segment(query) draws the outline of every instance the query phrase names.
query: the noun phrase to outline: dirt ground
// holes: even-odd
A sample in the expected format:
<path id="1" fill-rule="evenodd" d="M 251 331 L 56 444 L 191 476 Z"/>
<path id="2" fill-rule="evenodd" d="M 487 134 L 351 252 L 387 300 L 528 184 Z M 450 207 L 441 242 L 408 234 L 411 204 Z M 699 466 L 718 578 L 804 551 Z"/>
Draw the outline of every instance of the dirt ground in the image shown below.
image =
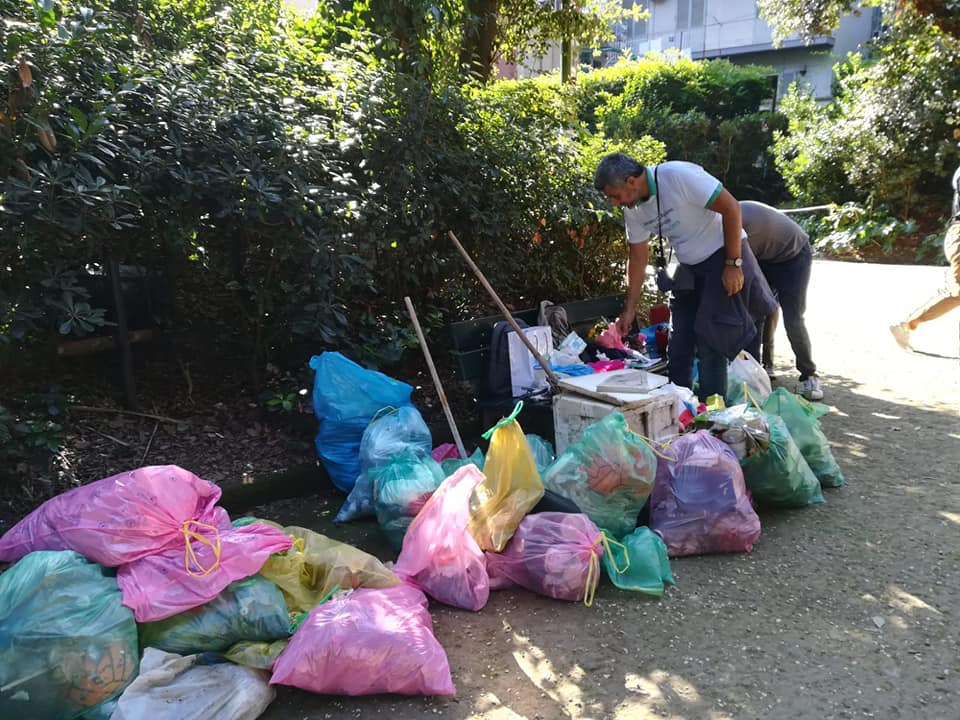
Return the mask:
<path id="1" fill-rule="evenodd" d="M 959 312 L 922 328 L 915 337 L 919 353 L 905 354 L 892 343 L 886 326 L 924 300 L 942 277 L 942 268 L 817 262 L 809 296 L 808 324 L 832 413 L 822 421 L 849 484 L 826 492 L 827 503 L 802 510 L 762 513 L 763 534 L 751 554 L 676 559 L 671 566 L 678 585 L 656 602 L 602 584 L 593 607 L 563 603 L 518 590 L 493 592 L 487 608 L 476 614 L 432 604 L 436 635 L 448 653 L 457 696 L 447 699 L 385 697 L 332 698 L 282 687 L 265 720 L 438 717 L 453 720 L 671 718 L 677 720 L 870 718 L 959 719 L 960 665 L 957 599 L 960 594 L 960 365 L 957 357 Z M 330 521 L 340 499 L 328 493 L 313 499 L 270 504 L 256 511 L 281 522 L 299 522 L 354 543 L 386 559 L 392 557 L 372 522 L 337 528 Z M 791 388 L 796 380 L 785 336 L 776 347 L 780 382 Z"/>
<path id="2" fill-rule="evenodd" d="M 671 566 L 677 584 L 658 602 L 620 591 L 603 580 L 592 608 L 546 599 L 518 589 L 494 592 L 486 609 L 472 613 L 431 604 L 436 636 L 447 651 L 457 692 L 455 698 L 330 698 L 282 687 L 265 720 L 338 720 L 360 718 L 477 720 L 636 719 L 713 720 L 859 718 L 959 719 L 960 665 L 957 600 L 960 596 L 960 420 L 959 310 L 916 333 L 917 354 L 896 348 L 886 327 L 925 299 L 941 281 L 943 268 L 817 261 L 809 295 L 808 324 L 831 412 L 822 422 L 849 484 L 826 492 L 827 503 L 802 510 L 762 513 L 763 534 L 751 554 L 674 559 Z M 145 370 L 143 396 L 158 398 L 157 412 L 186 420 L 182 425 L 108 415 L 79 415 L 58 469 L 39 490 L 53 492 L 142 464 L 177 463 L 215 482 L 242 481 L 312 459 L 312 447 L 269 423 L 249 422 L 253 398 L 224 395 L 218 405 L 201 396 L 186 397 L 181 379 Z M 334 526 L 331 520 L 344 496 L 327 486 L 313 496 L 256 506 L 250 513 L 280 522 L 307 526 L 391 560 L 395 557 L 373 521 Z M 0 532 L 43 498 L 21 496 L 0 502 Z M 778 382 L 792 389 L 797 378 L 782 327 L 777 347 Z M 76 402 L 104 405 L 116 391 L 106 379 L 102 389 L 86 389 Z"/>

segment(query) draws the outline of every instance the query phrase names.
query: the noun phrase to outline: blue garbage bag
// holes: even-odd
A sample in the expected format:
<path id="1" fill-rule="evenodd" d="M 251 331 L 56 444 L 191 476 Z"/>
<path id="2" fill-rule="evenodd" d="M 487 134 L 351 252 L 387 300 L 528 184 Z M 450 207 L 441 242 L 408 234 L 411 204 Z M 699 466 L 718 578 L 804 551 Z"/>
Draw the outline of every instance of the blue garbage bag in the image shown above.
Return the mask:
<path id="1" fill-rule="evenodd" d="M 28 554 L 0 576 L 0 717 L 36 720 L 69 720 L 91 711 L 119 695 L 139 672 L 139 654 L 136 624 L 131 610 L 123 605 L 114 572 L 90 562 L 74 551 L 37 551 Z"/>
<path id="2" fill-rule="evenodd" d="M 417 408 L 411 405 L 398 408 L 383 408 L 364 430 L 359 449 L 360 473 L 354 486 L 335 518 L 335 522 L 345 522 L 355 519 L 374 516 L 373 497 L 373 481 L 368 470 L 385 464 L 408 447 L 421 455 L 431 454 L 432 442 L 430 430 Z"/>
<path id="3" fill-rule="evenodd" d="M 411 386 L 379 372 L 366 369 L 337 352 L 326 352 L 311 358 L 310 366 L 314 371 L 313 404 L 320 426 L 315 442 L 318 454 L 335 486 L 347 493 L 352 489 L 360 472 L 359 450 L 363 432 L 379 410 L 386 406 L 400 407 L 410 405 Z"/>

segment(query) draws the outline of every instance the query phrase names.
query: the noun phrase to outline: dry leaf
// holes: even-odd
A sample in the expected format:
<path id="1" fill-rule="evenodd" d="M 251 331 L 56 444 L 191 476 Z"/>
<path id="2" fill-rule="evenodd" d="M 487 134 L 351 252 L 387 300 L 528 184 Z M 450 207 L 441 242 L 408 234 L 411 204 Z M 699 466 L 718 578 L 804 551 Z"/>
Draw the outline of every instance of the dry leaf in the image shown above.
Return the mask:
<path id="1" fill-rule="evenodd" d="M 18 72 L 22 87 L 27 88 L 31 86 L 33 81 L 32 74 L 29 66 L 24 59 L 21 58 L 19 64 L 19 70 Z"/>

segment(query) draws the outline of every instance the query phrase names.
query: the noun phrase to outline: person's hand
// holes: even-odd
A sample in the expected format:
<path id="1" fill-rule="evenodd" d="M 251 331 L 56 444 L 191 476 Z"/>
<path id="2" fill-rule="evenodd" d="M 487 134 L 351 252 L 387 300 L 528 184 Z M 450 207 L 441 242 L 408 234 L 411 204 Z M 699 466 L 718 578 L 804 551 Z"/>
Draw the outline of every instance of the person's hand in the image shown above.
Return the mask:
<path id="1" fill-rule="evenodd" d="M 742 268 L 731 266 L 725 266 L 722 273 L 722 283 L 729 297 L 741 291 L 744 285 L 744 278 Z"/>
<path id="2" fill-rule="evenodd" d="M 632 327 L 635 316 L 635 309 L 631 308 L 625 308 L 615 323 L 618 331 L 621 338 L 628 335 Z"/>

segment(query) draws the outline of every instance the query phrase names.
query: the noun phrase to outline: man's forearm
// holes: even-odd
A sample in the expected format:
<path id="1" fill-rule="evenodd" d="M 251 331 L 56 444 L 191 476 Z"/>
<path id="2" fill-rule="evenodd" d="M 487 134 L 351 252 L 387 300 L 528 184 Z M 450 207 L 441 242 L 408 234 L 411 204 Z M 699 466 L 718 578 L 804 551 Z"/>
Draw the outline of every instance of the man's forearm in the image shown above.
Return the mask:
<path id="1" fill-rule="evenodd" d="M 625 308 L 635 310 L 641 299 L 649 256 L 649 247 L 647 243 L 640 243 L 635 245 L 631 245 L 627 261 L 627 290 L 625 300 Z"/>
<path id="2" fill-rule="evenodd" d="M 734 213 L 723 214 L 723 225 L 725 257 L 729 259 L 733 259 L 742 257 L 742 227 L 740 218 L 738 212 L 734 218 Z"/>

